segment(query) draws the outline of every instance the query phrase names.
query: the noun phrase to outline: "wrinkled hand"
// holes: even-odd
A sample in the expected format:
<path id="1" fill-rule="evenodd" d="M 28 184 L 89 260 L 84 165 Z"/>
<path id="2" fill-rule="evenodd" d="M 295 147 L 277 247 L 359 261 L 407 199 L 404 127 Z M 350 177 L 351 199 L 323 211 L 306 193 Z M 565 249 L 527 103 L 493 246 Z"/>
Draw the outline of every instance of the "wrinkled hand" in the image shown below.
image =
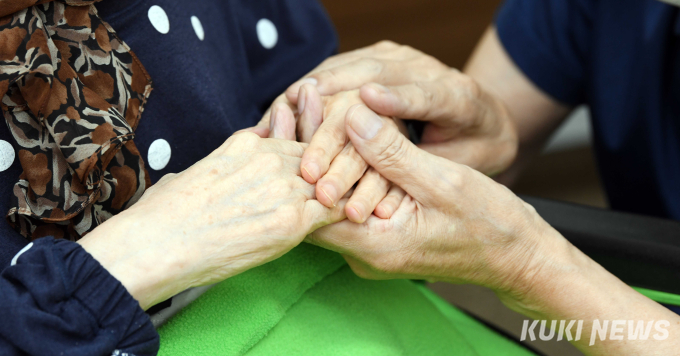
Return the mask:
<path id="1" fill-rule="evenodd" d="M 399 118 L 427 121 L 419 147 L 431 153 L 471 167 L 488 175 L 493 175 L 506 169 L 513 161 L 517 153 L 518 141 L 516 130 L 507 110 L 502 102 L 489 93 L 470 77 L 445 65 L 434 58 L 412 48 L 385 41 L 368 47 L 331 57 L 325 61 L 304 78 L 290 86 L 283 97 L 277 98 L 277 103 L 292 105 L 300 102 L 301 85 L 314 85 L 321 95 L 331 95 L 344 91 L 360 89 L 360 97 L 369 108 L 382 115 Z"/>
<path id="2" fill-rule="evenodd" d="M 537 214 L 533 208 L 526 204 L 507 189 L 486 176 L 470 168 L 430 154 L 416 147 L 386 121 L 363 105 L 351 109 L 347 117 L 346 131 L 355 148 L 366 161 L 382 175 L 409 193 L 389 219 L 380 219 L 371 215 L 362 225 L 344 221 L 318 229 L 308 237 L 307 241 L 343 254 L 351 267 L 361 277 L 376 279 L 395 278 L 411 278 L 482 284 L 498 291 L 517 292 L 517 280 L 540 268 L 541 259 L 536 257 L 537 246 L 552 229 Z"/>
<path id="3" fill-rule="evenodd" d="M 344 209 L 348 217 L 352 222 L 362 223 L 373 213 L 382 218 L 389 218 L 405 194 L 399 187 L 394 186 L 366 164 L 349 142 L 346 134 L 344 121 L 349 109 L 355 104 L 362 103 L 358 90 L 341 92 L 331 96 L 321 97 L 316 89 L 310 85 L 302 85 L 300 89 L 300 97 L 296 112 L 292 111 L 296 108 L 281 102 L 274 104 L 257 126 L 248 130 L 278 138 L 310 142 L 302 158 L 301 169 L 303 178 L 310 183 L 316 183 L 316 194 L 318 201 L 328 207 L 335 206 L 336 202 L 351 193 L 349 200 Z M 398 120 L 389 122 L 398 126 L 402 132 L 406 132 L 404 125 Z M 353 186 L 358 182 L 352 193 Z"/>
<path id="4" fill-rule="evenodd" d="M 279 257 L 300 243 L 308 233 L 323 225 L 344 219 L 342 200 L 335 209 L 328 209 L 315 200 L 314 186 L 306 182 L 301 176 L 299 167 L 305 144 L 275 139 L 263 139 L 251 133 L 240 133 L 233 136 L 207 157 L 181 173 L 167 175 L 147 191 L 135 205 L 105 223 L 79 242 L 127 287 L 143 307 L 148 307 L 188 288 L 217 282 Z"/>

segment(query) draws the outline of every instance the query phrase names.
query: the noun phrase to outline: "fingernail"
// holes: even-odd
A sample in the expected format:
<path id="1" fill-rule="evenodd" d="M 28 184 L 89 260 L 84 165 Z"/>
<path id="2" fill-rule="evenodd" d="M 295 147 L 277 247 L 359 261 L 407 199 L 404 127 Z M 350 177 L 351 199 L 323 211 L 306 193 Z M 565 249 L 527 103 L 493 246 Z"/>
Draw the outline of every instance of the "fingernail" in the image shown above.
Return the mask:
<path id="1" fill-rule="evenodd" d="M 371 83 L 370 86 L 370 88 L 374 90 L 377 94 L 386 94 L 390 93 L 390 92 L 388 88 L 380 84 L 376 83 Z"/>
<path id="2" fill-rule="evenodd" d="M 362 138 L 366 140 L 369 140 L 376 136 L 376 135 L 383 125 L 382 119 L 376 114 L 365 106 L 361 105 L 356 107 L 351 114 L 349 122 L 350 127 Z"/>
<path id="3" fill-rule="evenodd" d="M 326 190 L 322 187 L 319 188 L 322 190 L 322 191 L 331 202 L 334 208 L 336 206 L 334 197 L 336 194 L 336 193 L 335 189 L 331 186 L 326 186 Z"/>
<path id="4" fill-rule="evenodd" d="M 303 168 L 307 173 L 315 182 L 318 180 L 319 176 L 319 172 L 320 170 L 317 164 L 313 163 L 307 163 Z"/>
<path id="5" fill-rule="evenodd" d="M 306 84 L 310 84 L 314 86 L 316 86 L 318 83 L 317 79 L 309 77 L 310 78 L 305 78 L 292 85 L 290 89 L 292 89 L 296 94 L 299 90 L 302 85 Z"/>
<path id="6" fill-rule="evenodd" d="M 308 78 L 303 79 L 300 81 L 300 85 L 309 84 L 316 86 L 318 83 L 317 79 L 312 77 L 308 77 Z"/>
<path id="7" fill-rule="evenodd" d="M 307 92 L 304 87 L 301 87 L 298 97 L 298 110 L 301 116 L 304 111 L 306 100 Z"/>
<path id="8" fill-rule="evenodd" d="M 359 219 L 359 220 L 363 220 L 364 215 L 363 212 L 363 205 L 360 203 L 353 203 L 351 207 L 356 212 Z"/>
<path id="9" fill-rule="evenodd" d="M 269 123 L 270 134 L 273 133 L 275 126 L 276 117 L 278 113 L 278 110 L 275 105 L 272 109 L 270 116 L 270 125 Z"/>

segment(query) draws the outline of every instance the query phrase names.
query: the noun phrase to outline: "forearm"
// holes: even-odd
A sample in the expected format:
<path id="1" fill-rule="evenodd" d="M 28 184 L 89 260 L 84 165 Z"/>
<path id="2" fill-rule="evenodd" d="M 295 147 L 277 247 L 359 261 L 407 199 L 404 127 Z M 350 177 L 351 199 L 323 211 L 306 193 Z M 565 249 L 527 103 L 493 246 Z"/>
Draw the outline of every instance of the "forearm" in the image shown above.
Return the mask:
<path id="1" fill-rule="evenodd" d="M 564 320 L 566 326 L 572 320 L 576 321 L 570 332 L 574 338 L 579 320 L 583 321 L 580 339 L 570 341 L 587 355 L 671 355 L 680 348 L 680 317 L 666 308 L 636 292 L 569 243 L 551 228 L 536 255 L 542 267 L 535 273 L 527 277 L 523 284 L 530 287 L 522 292 L 521 301 L 506 299 L 506 304 L 517 311 L 537 320 L 547 320 L 548 327 L 554 319 L 559 332 L 560 321 Z M 632 333 L 639 322 L 643 324 L 646 331 L 648 325 L 653 324 L 646 340 L 629 340 L 629 320 L 633 323 Z M 669 333 L 664 340 L 658 340 L 653 336 L 664 337 L 655 327 L 655 322 L 669 321 L 667 324 L 657 324 Z M 622 340 L 612 339 L 613 321 L 617 321 L 615 337 L 621 336 Z M 534 331 L 538 334 L 539 326 Z"/>
<path id="2" fill-rule="evenodd" d="M 505 184 L 511 183 L 518 174 L 540 151 L 552 132 L 556 129 L 572 109 L 568 106 L 560 103 L 543 92 L 530 81 L 514 63 L 504 49 L 493 26 L 487 29 L 465 67 L 464 72 L 478 82 L 484 89 L 504 103 L 516 128 L 519 141 L 519 149 L 515 162 L 499 179 Z"/>
<path id="3" fill-rule="evenodd" d="M 121 282 L 128 291 L 139 303 L 144 310 L 175 295 L 192 286 L 184 277 L 189 273 L 183 269 L 187 264 L 189 247 L 179 254 L 172 251 L 167 239 L 153 237 L 153 231 L 145 231 L 143 226 L 148 224 L 148 220 L 133 207 L 129 210 L 122 213 L 110 219 L 78 242 L 89 253 L 112 275 Z"/>

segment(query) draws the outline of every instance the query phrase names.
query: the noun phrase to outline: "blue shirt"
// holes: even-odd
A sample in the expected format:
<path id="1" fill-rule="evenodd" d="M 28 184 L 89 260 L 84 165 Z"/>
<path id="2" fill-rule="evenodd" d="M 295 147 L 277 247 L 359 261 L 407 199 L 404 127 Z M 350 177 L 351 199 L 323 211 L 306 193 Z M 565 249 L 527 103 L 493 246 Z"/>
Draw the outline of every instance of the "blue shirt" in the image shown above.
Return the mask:
<path id="1" fill-rule="evenodd" d="M 559 101 L 570 105 L 587 104 L 591 110 L 596 156 L 601 176 L 610 204 L 613 209 L 680 220 L 680 20 L 678 8 L 655 0 L 507 0 L 497 15 L 496 24 L 499 38 L 512 59 L 528 78 L 546 93 Z"/>
<path id="2" fill-rule="evenodd" d="M 336 51 L 337 42 L 333 27 L 320 4 L 311 0 L 231 0 L 227 1 L 217 0 L 191 2 L 167 0 L 105 0 L 96 5 L 103 20 L 107 21 L 136 54 L 151 76 L 154 88 L 137 129 L 134 141 L 150 167 L 149 172 L 153 183 L 165 174 L 180 172 L 209 154 L 218 147 L 235 131 L 255 125 L 274 98 L 282 93 L 290 85 Z M 167 141 L 170 147 L 170 159 L 164 167 L 154 166 L 149 150 L 152 143 L 160 139 Z M 164 34 L 156 29 L 148 11 L 154 4 L 167 16 L 169 31 Z M 203 40 L 198 36 L 195 25 L 196 20 L 203 30 Z"/>
<path id="3" fill-rule="evenodd" d="M 337 50 L 338 43 L 333 27 L 322 6 L 314 0 L 204 0 L 196 2 L 165 0 L 104 0 L 96 4 L 99 14 L 133 50 L 151 76 L 154 88 L 140 120 L 134 141 L 144 159 L 153 184 L 166 174 L 181 172 L 216 149 L 235 131 L 255 125 L 274 98 Z M 0 271 L 27 242 L 0 218 Z M 13 164 L 0 174 L 0 212 L 8 212 L 12 188 L 22 171 L 19 160 L 15 159 Z M 0 128 L 0 140 L 14 142 L 9 130 Z"/>

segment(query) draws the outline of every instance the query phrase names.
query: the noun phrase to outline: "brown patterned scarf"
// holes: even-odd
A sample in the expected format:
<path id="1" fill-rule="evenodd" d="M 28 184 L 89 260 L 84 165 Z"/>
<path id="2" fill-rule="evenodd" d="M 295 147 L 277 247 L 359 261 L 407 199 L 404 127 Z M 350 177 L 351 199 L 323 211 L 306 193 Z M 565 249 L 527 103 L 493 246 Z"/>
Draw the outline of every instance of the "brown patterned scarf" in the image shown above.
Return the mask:
<path id="1" fill-rule="evenodd" d="M 16 230 L 29 239 L 50 235 L 60 238 L 77 240 L 112 216 L 135 203 L 150 184 L 143 160 L 132 140 L 146 101 L 151 91 L 151 81 L 145 69 L 130 49 L 98 15 L 92 1 L 76 0 L 0 0 L 0 92 L 2 112 L 13 137 L 15 147 L 23 172 L 14 186 L 12 200 L 7 219 Z"/>

